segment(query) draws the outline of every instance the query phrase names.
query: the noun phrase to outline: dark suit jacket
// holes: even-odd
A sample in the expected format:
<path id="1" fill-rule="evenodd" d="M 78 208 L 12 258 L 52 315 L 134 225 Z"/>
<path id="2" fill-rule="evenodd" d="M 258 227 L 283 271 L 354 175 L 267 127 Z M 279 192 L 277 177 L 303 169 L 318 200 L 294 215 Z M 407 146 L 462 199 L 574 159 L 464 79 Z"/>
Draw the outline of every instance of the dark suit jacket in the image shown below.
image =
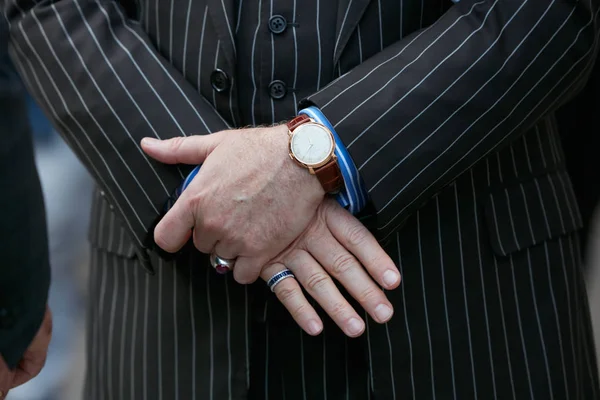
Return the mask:
<path id="1" fill-rule="evenodd" d="M 585 254 L 590 241 L 589 234 L 594 212 L 600 200 L 600 160 L 597 153 L 597 147 L 589 145 L 589 139 L 598 133 L 597 119 L 600 108 L 600 64 L 597 59 L 595 65 L 587 85 L 574 99 L 557 111 L 557 120 L 566 158 L 566 163 L 573 183 L 573 187 L 579 204 L 584 224 L 581 234 L 583 244 L 581 251 Z"/>
<path id="2" fill-rule="evenodd" d="M 371 382 L 376 398 L 391 399 L 390 370 L 402 391 L 413 386 L 413 398 L 430 399 L 434 374 L 442 398 L 457 375 L 457 398 L 471 398 L 475 380 L 480 398 L 492 398 L 494 381 L 477 374 L 492 365 L 498 383 L 497 398 L 513 398 L 508 380 L 518 389 L 528 386 L 529 371 L 548 371 L 548 382 L 563 382 L 562 370 L 569 375 L 563 393 L 590 393 L 597 383 L 579 385 L 580 377 L 597 377 L 592 361 L 583 364 L 583 354 L 594 354 L 587 336 L 587 315 L 577 262 L 569 250 L 578 246 L 572 235 L 581 225 L 556 128 L 554 111 L 586 81 L 597 47 L 599 1 L 549 0 L 510 1 L 390 0 L 287 1 L 183 0 L 58 1 L 0 0 L 11 25 L 11 49 L 19 71 L 34 96 L 100 185 L 91 229 L 95 255 L 91 297 L 96 299 L 90 368 L 117 371 L 118 349 L 115 339 L 121 334 L 148 348 L 147 360 L 136 350 L 135 365 L 146 364 L 144 386 L 148 394 L 177 387 L 183 398 L 193 398 L 176 376 L 196 369 L 198 398 L 235 398 L 244 398 L 249 361 L 245 334 L 250 306 L 244 288 L 205 272 L 189 273 L 208 268 L 206 259 L 180 257 L 174 269 L 149 251 L 159 276 L 140 278 L 134 249 L 151 246 L 152 226 L 161 216 L 167 197 L 180 185 L 189 167 L 161 165 L 145 157 L 138 144 L 144 136 L 168 137 L 210 133 L 230 127 L 273 123 L 293 117 L 300 104 L 316 104 L 332 122 L 359 168 L 371 201 L 364 220 L 399 264 L 406 283 L 389 294 L 397 315 L 388 325 L 369 324 L 367 334 L 373 356 Z M 296 326 L 277 330 L 276 320 L 290 320 L 274 297 L 268 297 L 272 349 L 301 348 Z M 89 390 L 101 398 L 119 397 L 101 380 Z M 563 342 L 581 350 L 565 368 L 561 356 Z M 287 31 L 276 33 L 268 20 L 277 13 L 288 19 Z M 140 308 L 120 307 L 134 280 L 133 294 Z M 180 356 L 198 351 L 195 360 L 212 360 L 213 355 L 232 354 L 211 365 Z M 535 385 L 535 398 L 549 398 L 545 383 Z M 556 336 L 558 325 L 572 328 L 575 334 Z M 151 305 L 142 293 L 157 293 L 158 306 Z M 197 321 L 192 334 L 181 322 L 190 320 Z M 462 358 L 455 371 L 448 368 L 454 356 Z M 131 329 L 131 311 L 141 321 Z M 301 375 L 289 369 L 290 383 Z M 540 352 L 548 342 L 548 360 Z M 555 296 L 560 312 L 551 309 Z M 141 330 L 142 319 L 152 328 Z M 339 358 L 335 350 L 325 358 Z M 294 357 L 287 364 L 302 365 Z M 497 361 L 508 354 L 512 361 Z M 495 345 L 493 357 L 487 341 Z M 259 283 L 251 291 L 264 289 Z"/>
<path id="3" fill-rule="evenodd" d="M 44 316 L 50 280 L 47 237 L 44 206 L 40 183 L 34 161 L 33 149 L 28 120 L 24 89 L 10 64 L 7 51 L 7 37 L 3 19 L 0 18 L 0 216 L 0 353 L 10 368 L 15 366 L 37 332 Z"/>

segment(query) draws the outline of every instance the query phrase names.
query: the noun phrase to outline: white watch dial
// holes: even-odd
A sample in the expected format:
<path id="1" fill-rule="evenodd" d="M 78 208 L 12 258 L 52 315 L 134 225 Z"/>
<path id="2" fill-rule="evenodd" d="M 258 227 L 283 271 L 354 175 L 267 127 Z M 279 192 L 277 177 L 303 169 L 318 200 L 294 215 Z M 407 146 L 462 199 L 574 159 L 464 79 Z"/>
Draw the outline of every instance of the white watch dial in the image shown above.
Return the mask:
<path id="1" fill-rule="evenodd" d="M 331 153 L 334 147 L 334 143 L 330 133 L 323 127 L 316 124 L 308 123 L 298 127 L 294 132 L 291 142 L 291 151 L 297 160 L 309 166 L 317 165 L 325 161 Z"/>

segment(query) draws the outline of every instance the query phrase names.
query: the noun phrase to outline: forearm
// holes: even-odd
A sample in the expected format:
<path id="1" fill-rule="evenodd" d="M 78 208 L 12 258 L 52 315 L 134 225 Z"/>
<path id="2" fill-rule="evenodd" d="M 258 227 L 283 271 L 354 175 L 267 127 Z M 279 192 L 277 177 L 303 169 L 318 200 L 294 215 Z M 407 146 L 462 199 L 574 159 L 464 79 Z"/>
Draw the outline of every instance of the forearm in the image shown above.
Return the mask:
<path id="1" fill-rule="evenodd" d="M 209 133 L 227 128 L 227 123 L 156 50 L 137 22 L 128 20 L 117 3 L 110 1 L 90 1 L 82 2 L 71 0 L 37 3 L 27 0 L 15 2 L 0 0 L 10 24 L 12 56 L 29 89 L 53 123 L 85 164 L 140 244 L 148 244 L 148 232 L 160 216 L 165 201 L 187 172 L 149 160 L 138 145 L 144 136 L 162 138 Z"/>
<path id="2" fill-rule="evenodd" d="M 533 0 L 523 2 L 501 1 L 463 1 L 455 6 L 434 25 L 391 46 L 309 98 L 305 103 L 318 105 L 343 139 L 361 174 L 378 215 L 378 236 L 384 236 L 395 228 L 422 203 L 480 159 L 526 131 L 537 120 L 560 105 L 586 78 L 595 56 L 597 27 L 594 17 L 598 7 L 597 1 L 588 2 Z"/>

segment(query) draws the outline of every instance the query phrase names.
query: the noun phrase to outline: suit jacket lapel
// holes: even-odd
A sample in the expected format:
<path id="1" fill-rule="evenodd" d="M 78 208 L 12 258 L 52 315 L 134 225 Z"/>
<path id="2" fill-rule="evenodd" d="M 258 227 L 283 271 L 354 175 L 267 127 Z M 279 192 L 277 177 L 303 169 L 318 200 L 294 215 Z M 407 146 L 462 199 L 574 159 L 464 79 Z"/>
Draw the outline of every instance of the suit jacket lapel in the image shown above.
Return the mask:
<path id="1" fill-rule="evenodd" d="M 371 0 L 339 0 L 338 5 L 338 17 L 336 31 L 336 41 L 334 49 L 334 65 L 337 63 L 351 35 L 355 29 L 370 1 Z"/>
<path id="2" fill-rule="evenodd" d="M 222 50 L 227 60 L 231 65 L 235 65 L 236 56 L 235 37 L 235 18 L 236 14 L 234 8 L 234 0 L 207 0 L 208 9 L 213 21 L 214 26 L 219 38 Z"/>

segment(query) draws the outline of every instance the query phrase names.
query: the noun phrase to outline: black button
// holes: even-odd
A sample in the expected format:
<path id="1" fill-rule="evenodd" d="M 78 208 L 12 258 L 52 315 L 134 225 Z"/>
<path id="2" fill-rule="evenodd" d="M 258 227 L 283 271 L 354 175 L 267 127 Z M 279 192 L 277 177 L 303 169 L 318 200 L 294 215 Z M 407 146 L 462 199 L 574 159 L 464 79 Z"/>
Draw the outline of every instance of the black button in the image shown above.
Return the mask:
<path id="1" fill-rule="evenodd" d="M 287 93 L 287 88 L 286 84 L 282 81 L 278 80 L 275 80 L 269 84 L 269 88 L 270 96 L 274 99 L 281 99 L 285 97 Z"/>
<path id="2" fill-rule="evenodd" d="M 286 20 L 283 16 L 279 15 L 273 15 L 269 20 L 269 28 L 272 33 L 276 34 L 280 34 L 282 33 L 286 30 L 287 26 L 287 22 Z"/>
<path id="3" fill-rule="evenodd" d="M 9 329 L 13 327 L 16 322 L 16 317 L 15 319 L 14 313 L 10 312 L 8 309 L 4 308 L 0 308 L 0 329 Z"/>
<path id="4" fill-rule="evenodd" d="M 228 76 L 222 69 L 217 69 L 212 72 L 210 77 L 211 85 L 215 91 L 219 92 L 223 92 L 229 89 L 230 85 L 230 81 Z"/>

